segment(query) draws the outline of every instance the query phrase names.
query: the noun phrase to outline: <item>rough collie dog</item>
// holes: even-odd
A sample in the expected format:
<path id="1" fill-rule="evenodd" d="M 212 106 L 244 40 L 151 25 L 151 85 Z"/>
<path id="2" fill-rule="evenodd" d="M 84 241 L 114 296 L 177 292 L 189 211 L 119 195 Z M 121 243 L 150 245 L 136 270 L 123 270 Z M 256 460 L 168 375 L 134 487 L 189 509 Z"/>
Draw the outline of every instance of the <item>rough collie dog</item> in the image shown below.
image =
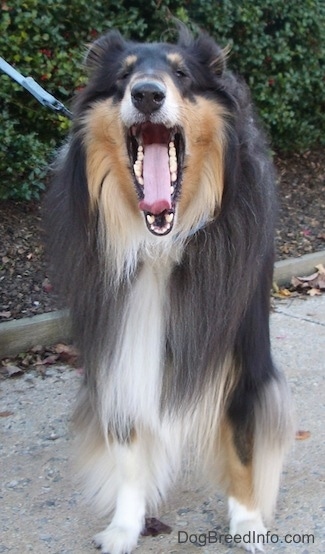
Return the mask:
<path id="1" fill-rule="evenodd" d="M 225 68 L 225 53 L 205 33 L 194 38 L 183 28 L 177 44 L 159 43 L 147 44 L 125 41 L 117 31 L 110 32 L 92 44 L 85 60 L 90 75 L 88 85 L 79 93 L 74 106 L 74 121 L 69 141 L 62 151 L 54 171 L 54 181 L 47 203 L 50 240 L 58 283 L 69 302 L 73 332 L 82 355 L 85 374 L 75 418 L 79 443 L 78 456 L 88 495 L 102 514 L 112 513 L 110 525 L 93 539 L 103 553 L 128 554 L 135 548 L 145 520 L 145 514 L 155 509 L 176 479 L 184 453 L 188 452 L 211 483 L 220 484 L 229 498 L 230 534 L 242 536 L 250 531 L 265 533 L 263 520 L 271 516 L 276 499 L 283 458 L 291 432 L 286 381 L 271 360 L 269 332 L 269 300 L 273 263 L 274 203 L 274 175 L 264 138 L 257 126 L 246 86 Z M 252 532 L 252 542 L 241 546 L 252 552 L 263 548 Z"/>

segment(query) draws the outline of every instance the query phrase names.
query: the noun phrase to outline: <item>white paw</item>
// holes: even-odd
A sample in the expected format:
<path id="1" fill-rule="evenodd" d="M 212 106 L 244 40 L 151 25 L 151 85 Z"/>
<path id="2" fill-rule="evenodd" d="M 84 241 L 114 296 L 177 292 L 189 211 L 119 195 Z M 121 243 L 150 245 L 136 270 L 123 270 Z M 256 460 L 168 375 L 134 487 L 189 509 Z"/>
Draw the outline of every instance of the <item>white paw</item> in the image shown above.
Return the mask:
<path id="1" fill-rule="evenodd" d="M 137 545 L 138 537 L 138 532 L 131 528 L 114 525 L 110 525 L 103 531 L 94 536 L 93 540 L 97 548 L 101 548 L 102 554 L 130 554 L 134 550 Z"/>
<path id="2" fill-rule="evenodd" d="M 231 526 L 230 532 L 234 539 L 235 544 L 239 546 L 247 551 L 252 553 L 259 552 L 264 552 L 264 546 L 266 543 L 267 538 L 266 534 L 266 530 L 259 517 L 254 519 L 248 519 L 235 526 Z"/>
<path id="3" fill-rule="evenodd" d="M 259 512 L 249 510 L 233 498 L 229 498 L 230 531 L 233 538 L 234 544 L 243 548 L 247 551 L 252 553 L 264 551 L 264 545 L 267 544 L 267 532 L 262 520 Z"/>

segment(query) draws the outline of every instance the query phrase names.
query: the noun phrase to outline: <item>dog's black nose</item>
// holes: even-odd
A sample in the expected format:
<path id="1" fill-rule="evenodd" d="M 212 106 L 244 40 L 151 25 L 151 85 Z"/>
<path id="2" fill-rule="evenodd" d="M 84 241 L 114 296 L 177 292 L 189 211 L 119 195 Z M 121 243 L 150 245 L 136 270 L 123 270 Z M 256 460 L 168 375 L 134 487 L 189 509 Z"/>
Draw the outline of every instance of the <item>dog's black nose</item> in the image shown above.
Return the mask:
<path id="1" fill-rule="evenodd" d="M 165 100 L 166 94 L 166 90 L 165 86 L 161 83 L 156 81 L 146 81 L 148 80 L 135 83 L 131 90 L 131 95 L 133 104 L 138 110 L 147 115 L 153 112 L 158 110 L 163 104 Z"/>

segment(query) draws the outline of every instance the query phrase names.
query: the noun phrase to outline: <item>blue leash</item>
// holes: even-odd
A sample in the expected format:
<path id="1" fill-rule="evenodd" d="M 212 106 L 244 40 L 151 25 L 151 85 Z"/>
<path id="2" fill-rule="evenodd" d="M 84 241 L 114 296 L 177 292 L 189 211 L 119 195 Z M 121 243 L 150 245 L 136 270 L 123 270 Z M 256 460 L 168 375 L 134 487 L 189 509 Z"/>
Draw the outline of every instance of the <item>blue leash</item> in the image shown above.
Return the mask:
<path id="1" fill-rule="evenodd" d="M 5 73 L 22 86 L 40 102 L 44 106 L 56 112 L 61 114 L 70 119 L 72 119 L 72 113 L 60 102 L 53 96 L 46 91 L 31 77 L 25 77 L 15 69 L 2 58 L 0 56 L 0 70 Z"/>

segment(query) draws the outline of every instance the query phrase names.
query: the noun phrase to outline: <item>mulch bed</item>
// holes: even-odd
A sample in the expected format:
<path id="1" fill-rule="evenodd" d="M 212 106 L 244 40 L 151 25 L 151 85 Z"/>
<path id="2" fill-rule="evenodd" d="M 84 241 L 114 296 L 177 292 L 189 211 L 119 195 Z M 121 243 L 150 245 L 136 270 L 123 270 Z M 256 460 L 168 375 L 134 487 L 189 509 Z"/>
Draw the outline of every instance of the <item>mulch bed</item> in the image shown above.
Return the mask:
<path id="1" fill-rule="evenodd" d="M 54 294 L 48 281 L 44 251 L 41 235 L 41 210 L 38 203 L 21 203 L 9 202 L 0 202 L 0 322 L 35 315 L 53 310 L 57 307 Z M 276 235 L 276 245 L 277 259 L 300 256 L 304 254 L 325 249 L 325 149 L 318 149 L 301 155 L 277 156 L 275 160 L 279 177 L 279 220 Z"/>

